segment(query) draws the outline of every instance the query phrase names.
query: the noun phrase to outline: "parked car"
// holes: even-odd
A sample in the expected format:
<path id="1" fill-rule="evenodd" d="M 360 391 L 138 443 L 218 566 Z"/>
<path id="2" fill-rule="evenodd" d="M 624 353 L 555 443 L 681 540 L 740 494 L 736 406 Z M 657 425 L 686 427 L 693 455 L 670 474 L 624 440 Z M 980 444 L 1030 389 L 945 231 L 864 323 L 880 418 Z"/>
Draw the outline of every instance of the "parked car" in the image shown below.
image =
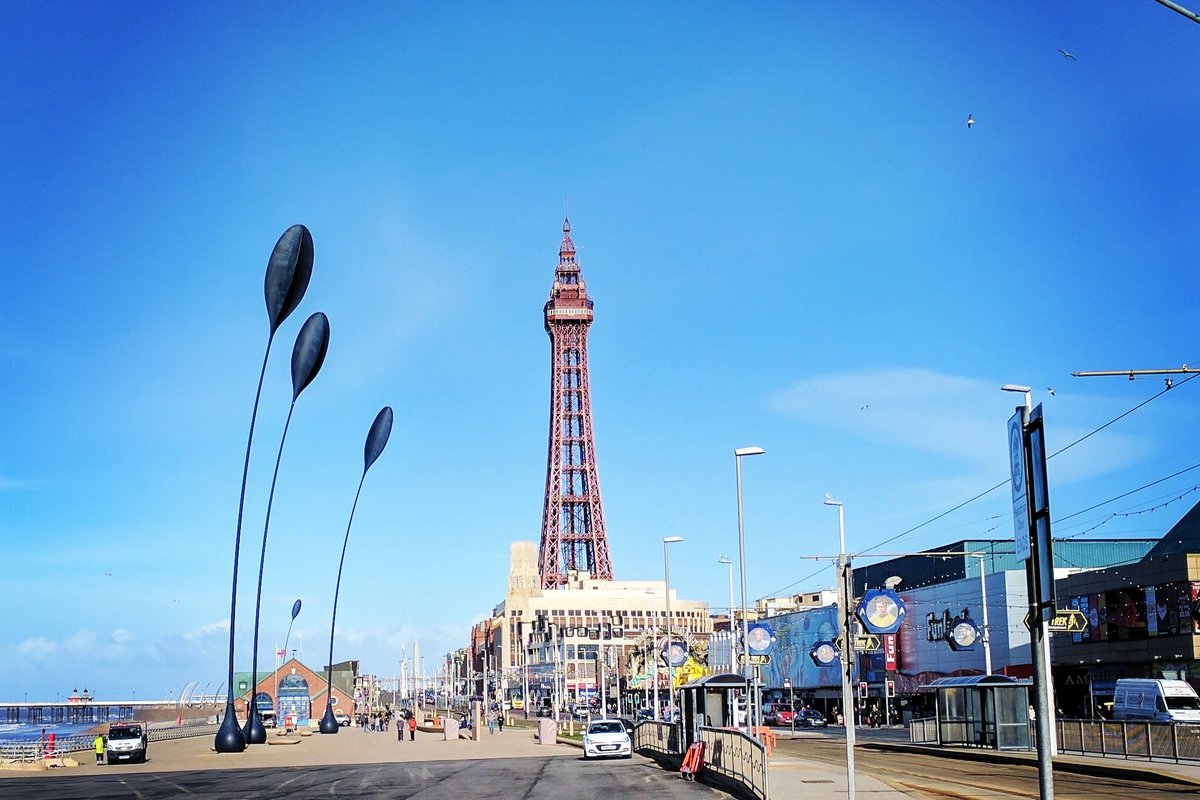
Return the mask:
<path id="1" fill-rule="evenodd" d="M 535 717 L 553 717 L 553 709 L 549 706 L 537 706 Z"/>
<path id="2" fill-rule="evenodd" d="M 793 707 L 789 703 L 783 702 L 767 702 L 762 705 L 761 711 L 763 724 L 770 726 L 787 726 L 792 724 L 794 715 Z"/>
<path id="3" fill-rule="evenodd" d="M 652 710 L 648 708 L 642 708 L 637 710 L 636 717 L 638 721 L 647 720 L 654 720 L 654 714 Z"/>
<path id="4" fill-rule="evenodd" d="M 583 759 L 602 757 L 613 757 L 630 758 L 632 754 L 632 743 L 630 735 L 620 720 L 615 719 L 591 721 L 583 737 Z"/>
<path id="5" fill-rule="evenodd" d="M 804 708 L 797 712 L 795 716 L 796 724 L 806 727 L 827 727 L 827 721 L 823 714 L 818 710 L 810 708 Z"/>
<path id="6" fill-rule="evenodd" d="M 348 727 L 351 723 L 351 718 L 346 712 L 336 708 L 333 713 L 335 719 L 340 727 Z"/>

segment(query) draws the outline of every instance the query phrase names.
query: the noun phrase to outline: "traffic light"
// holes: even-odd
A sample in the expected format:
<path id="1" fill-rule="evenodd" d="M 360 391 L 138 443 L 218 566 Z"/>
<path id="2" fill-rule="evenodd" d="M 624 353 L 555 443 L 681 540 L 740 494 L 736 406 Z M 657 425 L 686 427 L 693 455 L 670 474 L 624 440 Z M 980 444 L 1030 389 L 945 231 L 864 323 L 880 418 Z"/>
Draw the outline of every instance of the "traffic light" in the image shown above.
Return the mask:
<path id="1" fill-rule="evenodd" d="M 860 699 L 866 699 L 868 696 L 868 682 L 863 681 L 858 684 L 858 695 Z"/>
<path id="2" fill-rule="evenodd" d="M 887 679 L 886 682 L 886 696 L 891 697 L 895 696 L 895 679 Z"/>

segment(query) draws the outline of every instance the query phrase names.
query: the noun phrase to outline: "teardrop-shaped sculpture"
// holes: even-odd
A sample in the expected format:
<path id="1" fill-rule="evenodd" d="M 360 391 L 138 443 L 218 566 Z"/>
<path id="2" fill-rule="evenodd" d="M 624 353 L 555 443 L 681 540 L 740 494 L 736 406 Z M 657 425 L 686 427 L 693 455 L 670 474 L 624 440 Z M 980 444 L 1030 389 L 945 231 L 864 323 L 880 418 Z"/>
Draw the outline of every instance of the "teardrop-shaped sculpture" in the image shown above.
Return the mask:
<path id="1" fill-rule="evenodd" d="M 297 617 L 301 609 L 301 600 L 297 599 L 292 607 L 291 618 L 293 620 Z"/>
<path id="2" fill-rule="evenodd" d="M 291 363 L 291 371 L 293 387 L 293 402 L 297 399 L 301 392 L 309 385 L 319 372 L 327 353 L 329 340 L 329 324 L 326 315 L 321 312 L 315 312 L 306 320 L 297 337 L 293 351 Z"/>
<path id="3" fill-rule="evenodd" d="M 393 421 L 393 411 L 389 406 L 385 406 L 379 412 L 372 425 L 366 441 L 364 455 L 364 475 L 381 454 L 386 446 L 391 432 Z"/>
<path id="4" fill-rule="evenodd" d="M 265 282 L 265 293 L 266 307 L 272 336 L 300 303 L 307 289 L 313 268 L 314 252 L 312 236 L 305 226 L 298 224 L 290 227 L 282 234 L 272 251 L 267 267 Z"/>

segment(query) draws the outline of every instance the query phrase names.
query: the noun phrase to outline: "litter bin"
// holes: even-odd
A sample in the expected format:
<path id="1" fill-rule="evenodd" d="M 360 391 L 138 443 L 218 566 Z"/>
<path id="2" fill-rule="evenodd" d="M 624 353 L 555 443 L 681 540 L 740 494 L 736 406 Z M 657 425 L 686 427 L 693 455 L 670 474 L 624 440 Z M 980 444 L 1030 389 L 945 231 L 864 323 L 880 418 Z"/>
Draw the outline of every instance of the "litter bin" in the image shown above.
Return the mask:
<path id="1" fill-rule="evenodd" d="M 557 729 L 554 720 L 546 718 L 538 718 L 538 724 L 537 735 L 539 744 L 555 744 L 557 737 Z"/>

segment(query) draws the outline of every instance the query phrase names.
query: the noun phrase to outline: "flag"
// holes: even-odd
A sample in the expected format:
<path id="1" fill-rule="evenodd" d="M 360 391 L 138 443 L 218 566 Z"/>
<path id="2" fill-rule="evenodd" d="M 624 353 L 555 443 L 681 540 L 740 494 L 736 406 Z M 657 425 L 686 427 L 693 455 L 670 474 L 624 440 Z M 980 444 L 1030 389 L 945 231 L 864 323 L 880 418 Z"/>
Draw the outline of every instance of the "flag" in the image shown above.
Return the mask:
<path id="1" fill-rule="evenodd" d="M 286 650 L 281 648 L 276 651 L 277 658 L 282 659 L 286 656 Z"/>

